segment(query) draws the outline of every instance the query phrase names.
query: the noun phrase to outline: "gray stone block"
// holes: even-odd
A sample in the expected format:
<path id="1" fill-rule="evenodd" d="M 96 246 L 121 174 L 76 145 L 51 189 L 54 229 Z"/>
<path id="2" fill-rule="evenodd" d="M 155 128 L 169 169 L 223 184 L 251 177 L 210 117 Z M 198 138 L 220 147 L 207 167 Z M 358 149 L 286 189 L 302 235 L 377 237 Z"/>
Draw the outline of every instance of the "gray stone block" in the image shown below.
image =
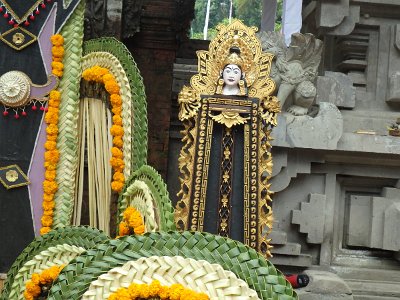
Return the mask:
<path id="1" fill-rule="evenodd" d="M 333 273 L 322 271 L 308 270 L 304 272 L 310 277 L 310 283 L 305 287 L 297 290 L 299 298 L 299 300 L 311 300 L 315 299 L 322 300 L 353 300 L 352 292 L 350 288 L 345 281 Z"/>
<path id="2" fill-rule="evenodd" d="M 332 150 L 337 148 L 337 144 L 343 132 L 343 119 L 341 113 L 333 103 L 321 102 L 318 114 L 314 118 L 309 116 L 299 116 L 295 117 L 290 115 L 286 115 L 287 131 L 287 140 L 291 147 L 306 148 L 323 149 Z"/>
<path id="3" fill-rule="evenodd" d="M 339 107 L 346 108 L 355 108 L 356 89 L 353 85 L 353 81 L 348 75 L 341 73 L 337 72 L 333 72 L 327 71 L 324 76 L 319 76 L 317 79 L 317 91 L 316 102 L 329 102 Z"/>
<path id="4" fill-rule="evenodd" d="M 296 224 L 300 225 L 299 232 L 307 234 L 307 243 L 321 244 L 323 242 L 325 215 L 321 212 L 325 211 L 326 196 L 318 194 L 310 194 L 308 203 L 303 202 L 299 205 L 301 206 L 300 210 L 292 210 L 292 224 Z"/>
<path id="5" fill-rule="evenodd" d="M 312 264 L 312 259 L 311 255 L 306 254 L 302 254 L 298 256 L 291 256 L 275 254 L 272 258 L 268 259 L 275 265 L 287 266 L 306 267 L 310 267 Z"/>
<path id="6" fill-rule="evenodd" d="M 273 256 L 275 254 L 287 255 L 292 256 L 297 256 L 301 254 L 301 245 L 296 243 L 287 243 L 284 245 L 275 245 L 271 252 L 272 252 Z"/>

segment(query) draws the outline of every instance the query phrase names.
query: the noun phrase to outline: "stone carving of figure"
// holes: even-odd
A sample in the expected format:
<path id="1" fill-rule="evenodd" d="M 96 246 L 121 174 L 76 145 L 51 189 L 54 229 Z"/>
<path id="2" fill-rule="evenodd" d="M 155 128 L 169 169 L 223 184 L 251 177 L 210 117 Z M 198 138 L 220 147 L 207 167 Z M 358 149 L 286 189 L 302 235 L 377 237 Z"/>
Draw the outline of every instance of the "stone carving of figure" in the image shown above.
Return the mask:
<path id="1" fill-rule="evenodd" d="M 277 32 L 261 32 L 257 35 L 261 40 L 264 51 L 275 55 L 271 73 L 271 77 L 275 80 L 278 88 L 277 96 L 282 108 L 287 108 L 288 112 L 294 115 L 306 115 L 314 101 L 316 94 L 316 88 L 314 84 L 321 57 L 323 43 L 311 34 L 305 34 L 297 33 L 292 35 L 292 40 L 290 46 L 286 47 L 283 36 Z"/>

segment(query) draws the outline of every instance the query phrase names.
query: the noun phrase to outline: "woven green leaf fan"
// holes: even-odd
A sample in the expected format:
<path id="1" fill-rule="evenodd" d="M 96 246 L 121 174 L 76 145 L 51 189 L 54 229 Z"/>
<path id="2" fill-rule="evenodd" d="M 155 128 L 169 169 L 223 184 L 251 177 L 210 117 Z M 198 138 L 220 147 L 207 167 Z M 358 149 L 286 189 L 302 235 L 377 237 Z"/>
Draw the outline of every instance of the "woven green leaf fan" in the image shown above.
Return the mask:
<path id="1" fill-rule="evenodd" d="M 106 242 L 109 238 L 103 233 L 95 228 L 80 226 L 78 227 L 69 227 L 59 228 L 50 232 L 46 235 L 35 238 L 24 250 L 18 257 L 11 267 L 7 274 L 7 278 L 0 298 L 2 300 L 19 299 L 23 299 L 22 293 L 25 289 L 25 282 L 30 279 L 32 273 L 45 269 L 56 264 L 65 264 L 86 250 L 94 247 L 98 244 Z"/>
<path id="2" fill-rule="evenodd" d="M 259 299 L 274 299 L 281 300 L 298 299 L 291 286 L 277 269 L 259 253 L 239 242 L 206 233 L 194 232 L 171 232 L 167 233 L 159 232 L 154 232 L 139 236 L 129 236 L 119 239 L 109 241 L 83 253 L 63 269 L 50 291 L 48 299 L 80 299 L 88 289 L 92 282 L 96 280 L 102 275 L 117 267 L 124 267 L 127 262 L 135 261 L 144 257 L 150 257 L 161 256 L 190 258 L 196 260 L 201 260 L 220 265 L 224 270 L 232 272 L 240 279 L 247 283 L 250 289 L 256 291 Z"/>
<path id="3" fill-rule="evenodd" d="M 154 168 L 147 165 L 143 165 L 138 170 L 134 172 L 126 182 L 118 200 L 118 221 L 120 222 L 124 211 L 128 206 L 132 206 L 139 211 L 144 218 L 148 231 L 164 231 L 175 230 L 175 226 L 173 213 L 173 209 L 166 185 L 161 177 Z"/>

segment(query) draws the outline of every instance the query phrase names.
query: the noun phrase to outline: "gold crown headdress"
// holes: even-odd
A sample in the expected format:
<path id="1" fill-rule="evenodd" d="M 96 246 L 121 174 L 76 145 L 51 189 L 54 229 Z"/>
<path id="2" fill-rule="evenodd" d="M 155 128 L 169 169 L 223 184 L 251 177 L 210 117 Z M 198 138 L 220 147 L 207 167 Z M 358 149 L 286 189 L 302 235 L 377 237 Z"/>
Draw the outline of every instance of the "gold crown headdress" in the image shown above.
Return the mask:
<path id="1" fill-rule="evenodd" d="M 231 64 L 237 65 L 242 69 L 244 64 L 244 60 L 241 58 L 240 53 L 240 49 L 237 47 L 231 47 L 229 51 L 229 54 L 224 61 L 224 66 Z"/>

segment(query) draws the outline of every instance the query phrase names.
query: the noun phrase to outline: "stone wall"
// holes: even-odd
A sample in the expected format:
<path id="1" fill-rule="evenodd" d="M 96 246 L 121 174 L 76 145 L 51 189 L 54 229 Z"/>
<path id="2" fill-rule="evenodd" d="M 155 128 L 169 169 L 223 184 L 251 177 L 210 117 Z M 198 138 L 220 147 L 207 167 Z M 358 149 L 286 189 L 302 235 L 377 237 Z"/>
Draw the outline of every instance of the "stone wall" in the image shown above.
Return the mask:
<path id="1" fill-rule="evenodd" d="M 190 21 L 193 17 L 194 4 L 194 0 L 185 1 L 181 0 L 150 0 L 144 2 L 141 13 L 140 24 L 140 31 L 131 38 L 123 40 L 132 54 L 137 64 L 143 78 L 148 102 L 148 124 L 149 128 L 148 139 L 148 164 L 152 166 L 166 179 L 168 160 L 168 150 L 171 112 L 171 93 L 173 66 L 178 48 L 178 44 L 187 38 L 186 34 L 190 25 Z"/>

